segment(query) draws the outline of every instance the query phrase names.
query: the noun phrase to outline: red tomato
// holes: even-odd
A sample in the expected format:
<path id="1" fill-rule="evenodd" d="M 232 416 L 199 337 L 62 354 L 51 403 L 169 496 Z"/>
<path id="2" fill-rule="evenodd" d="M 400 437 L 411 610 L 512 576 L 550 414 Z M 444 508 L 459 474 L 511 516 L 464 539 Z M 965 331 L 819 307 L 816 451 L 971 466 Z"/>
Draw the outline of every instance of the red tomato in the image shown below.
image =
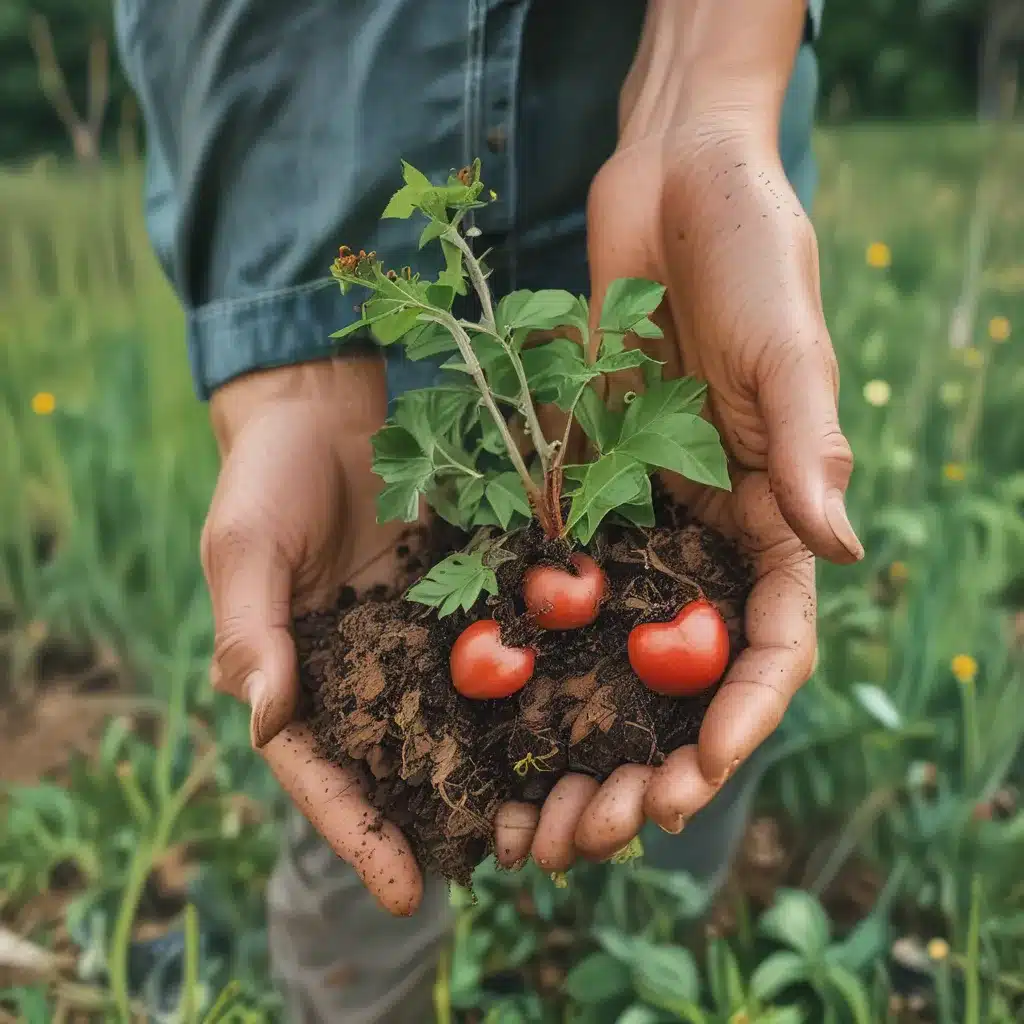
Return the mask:
<path id="1" fill-rule="evenodd" d="M 730 650 L 728 631 L 724 621 L 715 607 L 705 600 L 696 600 L 686 605 L 670 622 L 641 624 L 631 631 L 628 640 L 629 661 L 636 675 L 653 691 L 666 696 L 684 696 L 699 693 L 720 680 L 727 666 Z"/>
<path id="2" fill-rule="evenodd" d="M 510 647 L 501 644 L 499 623 L 492 619 L 484 619 L 472 623 L 466 627 L 453 644 L 450 654 L 450 670 L 454 687 L 463 696 L 473 699 L 490 699 L 508 697 L 522 688 L 532 676 L 536 654 L 530 648 Z"/>
<path id="3" fill-rule="evenodd" d="M 595 621 L 607 586 L 606 576 L 591 556 L 578 552 L 569 558 L 579 572 L 578 576 L 554 566 L 540 565 L 531 568 L 525 573 L 523 593 L 527 608 L 537 625 L 547 630 L 567 630 L 583 627 Z"/>

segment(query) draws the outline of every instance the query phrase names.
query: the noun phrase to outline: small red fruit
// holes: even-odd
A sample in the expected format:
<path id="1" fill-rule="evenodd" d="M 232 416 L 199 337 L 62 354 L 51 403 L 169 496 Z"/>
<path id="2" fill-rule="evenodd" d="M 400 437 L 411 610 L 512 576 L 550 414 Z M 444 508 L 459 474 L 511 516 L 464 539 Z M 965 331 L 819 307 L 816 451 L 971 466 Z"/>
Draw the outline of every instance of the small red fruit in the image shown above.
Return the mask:
<path id="1" fill-rule="evenodd" d="M 536 565 L 525 573 L 523 592 L 527 608 L 537 625 L 546 630 L 569 630 L 589 625 L 597 618 L 601 602 L 604 598 L 607 584 L 605 575 L 592 557 L 578 551 L 569 558 L 580 574 L 575 576 L 569 571 L 548 565 Z"/>
<path id="2" fill-rule="evenodd" d="M 669 622 L 644 623 L 634 628 L 628 638 L 629 661 L 635 673 L 652 691 L 667 696 L 684 696 L 699 693 L 719 681 L 727 666 L 730 648 L 727 626 L 717 610 L 709 601 L 701 599 L 689 603 Z"/>
<path id="3" fill-rule="evenodd" d="M 536 654 L 532 649 L 506 646 L 501 642 L 499 623 L 492 619 L 484 619 L 472 623 L 466 627 L 453 644 L 450 654 L 450 670 L 454 687 L 463 696 L 472 699 L 491 699 L 508 697 L 522 688 L 533 674 Z"/>

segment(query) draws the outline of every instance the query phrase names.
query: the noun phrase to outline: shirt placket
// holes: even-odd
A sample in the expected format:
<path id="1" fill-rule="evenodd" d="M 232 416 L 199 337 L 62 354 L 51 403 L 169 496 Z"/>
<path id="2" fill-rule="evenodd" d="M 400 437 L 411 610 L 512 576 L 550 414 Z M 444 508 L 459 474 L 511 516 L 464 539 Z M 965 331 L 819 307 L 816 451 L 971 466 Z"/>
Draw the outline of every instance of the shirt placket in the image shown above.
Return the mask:
<path id="1" fill-rule="evenodd" d="M 517 219 L 516 106 L 523 34 L 531 0 L 469 0 L 470 10 L 469 60 L 467 64 L 466 161 L 481 156 L 483 181 L 498 197 L 477 213 L 473 223 L 485 234 L 504 238 L 503 254 L 509 287 L 515 288 L 516 268 L 515 231 Z"/>

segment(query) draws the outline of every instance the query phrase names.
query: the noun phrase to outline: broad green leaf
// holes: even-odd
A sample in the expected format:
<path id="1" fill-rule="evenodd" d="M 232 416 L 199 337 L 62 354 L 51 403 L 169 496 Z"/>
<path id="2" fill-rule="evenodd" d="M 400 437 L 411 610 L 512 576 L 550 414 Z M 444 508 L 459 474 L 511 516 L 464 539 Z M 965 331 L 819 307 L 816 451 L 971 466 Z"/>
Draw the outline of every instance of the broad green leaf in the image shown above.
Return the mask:
<path id="1" fill-rule="evenodd" d="M 662 417 L 678 413 L 698 413 L 702 407 L 707 388 L 706 384 L 691 378 L 680 378 L 669 381 L 659 381 L 653 386 L 649 384 L 645 392 L 637 395 L 627 407 L 622 427 L 622 439 L 638 432 L 654 421 Z"/>
<path id="2" fill-rule="evenodd" d="M 380 312 L 375 315 L 367 316 L 365 315 L 347 326 L 331 334 L 329 337 L 336 340 L 349 336 L 359 330 L 371 327 L 379 322 L 391 317 L 398 311 L 398 308 L 384 312 Z M 391 300 L 381 300 L 384 301 L 393 301 Z M 381 342 L 386 344 L 389 342 Z"/>
<path id="3" fill-rule="evenodd" d="M 603 951 L 590 954 L 576 964 L 567 975 L 564 984 L 565 992 L 578 1003 L 585 1005 L 601 1004 L 627 994 L 631 987 L 631 978 L 629 968 Z"/>
<path id="4" fill-rule="evenodd" d="M 517 512 L 529 518 L 532 512 L 523 483 L 516 471 L 509 471 L 496 476 L 487 483 L 486 491 L 487 499 L 497 516 L 503 529 L 507 529 L 513 517 Z"/>
<path id="5" fill-rule="evenodd" d="M 716 938 L 709 944 L 707 952 L 707 970 L 710 989 L 718 1010 L 722 1012 L 733 1012 L 741 1009 L 745 1000 L 743 977 L 737 960 L 728 942 L 720 938 Z"/>
<path id="6" fill-rule="evenodd" d="M 427 176 L 403 159 L 401 162 L 403 174 L 403 179 L 405 184 L 413 188 L 426 189 L 430 189 L 434 187 L 432 183 Z"/>
<path id="7" fill-rule="evenodd" d="M 451 334 L 444 326 L 433 321 L 421 322 L 405 336 L 404 342 L 406 354 L 411 361 L 418 361 L 451 351 L 457 351 L 458 346 Z"/>
<path id="8" fill-rule="evenodd" d="M 805 891 L 792 889 L 779 889 L 774 903 L 760 918 L 759 929 L 764 935 L 812 959 L 823 955 L 830 939 L 830 924 L 825 911 L 814 897 Z"/>
<path id="9" fill-rule="evenodd" d="M 700 992 L 700 983 L 696 965 L 691 953 L 682 947 L 650 944 L 645 944 L 646 948 L 636 956 L 633 965 L 634 984 L 637 992 L 645 1001 L 658 1008 L 674 1013 L 681 1014 L 698 1003 Z"/>
<path id="10" fill-rule="evenodd" d="M 655 311 L 661 302 L 665 292 L 665 286 L 642 278 L 622 278 L 611 282 L 605 295 L 599 325 L 601 330 L 619 333 L 633 331 Z M 647 334 L 641 336 L 659 338 L 660 334 Z M 641 330 L 650 330 L 646 326 Z"/>
<path id="11" fill-rule="evenodd" d="M 387 298 L 374 298 L 364 304 L 364 313 L 372 325 L 372 332 L 377 341 L 384 345 L 389 345 L 399 340 L 417 326 L 420 310 L 399 299 Z"/>
<path id="12" fill-rule="evenodd" d="M 567 339 L 555 339 L 522 352 L 522 359 L 531 390 L 540 402 L 553 402 L 564 410 L 568 410 L 583 386 L 601 372 L 587 364 L 581 345 Z"/>
<path id="13" fill-rule="evenodd" d="M 570 293 L 562 290 L 547 289 L 538 291 L 522 290 L 510 293 L 499 302 L 495 317 L 499 334 L 523 328 L 534 330 L 546 330 L 565 325 L 569 316 L 577 306 L 577 298 Z"/>
<path id="14" fill-rule="evenodd" d="M 447 224 L 434 220 L 430 220 L 421 233 L 418 244 L 418 248 L 422 249 L 430 242 L 441 237 L 447 229 Z"/>
<path id="15" fill-rule="evenodd" d="M 391 418 L 394 423 L 403 427 L 415 437 L 423 451 L 429 457 L 438 439 L 447 434 L 475 399 L 471 393 L 448 387 L 439 386 L 414 390 L 401 395 L 396 402 L 394 412 Z"/>
<path id="16" fill-rule="evenodd" d="M 493 570 L 484 565 L 481 554 L 453 554 L 431 568 L 429 572 L 408 591 L 406 596 L 409 600 L 439 609 L 439 617 L 445 617 L 460 607 L 467 613 L 482 593 L 497 594 L 497 581 Z"/>
<path id="17" fill-rule="evenodd" d="M 727 490 L 731 489 L 724 449 L 716 429 L 707 421 L 690 413 L 676 413 L 651 422 L 642 430 L 620 440 L 615 450 L 646 464 L 672 471 L 698 483 L 719 487 Z"/>
<path id="18" fill-rule="evenodd" d="M 428 286 L 426 292 L 426 299 L 432 306 L 445 311 L 450 311 L 456 292 L 455 286 L 449 282 L 443 283 L 439 282 Z"/>
<path id="19" fill-rule="evenodd" d="M 417 207 L 418 194 L 416 190 L 405 186 L 393 194 L 381 215 L 381 219 L 407 219 L 412 216 Z"/>
<path id="20" fill-rule="evenodd" d="M 422 483 L 428 478 L 431 472 L 431 461 L 423 451 L 416 438 L 404 427 L 396 425 L 386 425 L 373 434 L 371 439 L 374 455 L 372 470 L 387 483 L 405 482 Z"/>
<path id="21" fill-rule="evenodd" d="M 634 525 L 641 527 L 651 527 L 655 525 L 656 519 L 653 501 L 650 477 L 645 474 L 644 483 L 636 497 L 632 501 L 617 506 L 615 512 Z"/>
<path id="22" fill-rule="evenodd" d="M 806 960 L 796 953 L 784 950 L 773 953 L 759 964 L 750 979 L 749 986 L 752 996 L 760 1001 L 770 1001 L 789 986 L 806 981 L 809 973 L 809 966 Z"/>
<path id="23" fill-rule="evenodd" d="M 448 286 L 453 290 L 453 294 L 463 295 L 467 293 L 468 287 L 465 280 L 466 274 L 463 263 L 463 254 L 457 246 L 446 238 L 442 238 L 441 243 L 442 250 L 445 257 L 445 267 L 438 276 L 438 286 Z M 451 300 L 445 308 L 451 309 Z"/>
<path id="24" fill-rule="evenodd" d="M 426 494 L 429 505 L 445 520 L 462 529 L 468 529 L 483 503 L 484 493 L 484 480 L 481 476 L 455 475 L 442 478 L 435 478 L 434 485 L 427 490 Z"/>
<path id="25" fill-rule="evenodd" d="M 414 480 L 400 480 L 386 485 L 376 499 L 377 521 L 382 523 L 394 520 L 413 522 L 418 518 L 420 489 Z"/>
<path id="26" fill-rule="evenodd" d="M 629 1007 L 616 1019 L 615 1024 L 664 1024 L 666 1018 L 657 1010 L 639 1003 L 636 1003 Z M 697 1024 L 704 1024 L 704 1017 L 698 1018 Z"/>
<path id="27" fill-rule="evenodd" d="M 583 392 L 574 410 L 575 417 L 586 434 L 602 454 L 611 449 L 618 439 L 624 416 L 624 412 L 609 409 L 595 390 L 589 386 Z"/>
<path id="28" fill-rule="evenodd" d="M 647 475 L 643 465 L 629 456 L 616 451 L 603 456 L 587 465 L 586 473 L 573 497 L 567 527 L 571 531 L 586 515 L 587 523 L 583 531 L 577 530 L 576 535 L 582 543 L 588 543 L 604 515 L 620 505 L 632 502 L 643 488 Z"/>

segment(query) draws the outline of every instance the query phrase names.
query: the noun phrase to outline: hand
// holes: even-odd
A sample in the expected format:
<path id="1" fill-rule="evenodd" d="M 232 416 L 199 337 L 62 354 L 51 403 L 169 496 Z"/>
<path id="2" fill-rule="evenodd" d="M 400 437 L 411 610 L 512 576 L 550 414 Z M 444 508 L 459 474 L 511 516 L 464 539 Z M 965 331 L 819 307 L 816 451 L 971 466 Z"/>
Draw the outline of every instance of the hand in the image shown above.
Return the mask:
<path id="1" fill-rule="evenodd" d="M 202 538 L 202 562 L 212 596 L 216 633 L 211 677 L 215 687 L 251 704 L 251 738 L 292 800 L 342 858 L 351 864 L 380 902 L 395 914 L 410 914 L 419 903 L 423 881 L 407 843 L 395 825 L 369 829 L 378 816 L 365 798 L 362 777 L 316 758 L 312 736 L 305 727 L 292 723 L 298 691 L 298 666 L 291 628 L 293 615 L 329 606 L 345 583 L 358 587 L 392 581 L 398 569 L 393 550 L 404 524 L 376 524 L 374 500 L 379 484 L 371 473 L 370 435 L 383 423 L 387 409 L 383 363 L 369 356 L 281 369 L 244 377 L 219 389 L 211 402 L 211 415 L 222 457 L 222 467 Z"/>
<path id="2" fill-rule="evenodd" d="M 648 817 L 673 834 L 714 795 L 730 775 L 777 727 L 792 696 L 811 674 L 816 656 L 814 554 L 842 564 L 858 560 L 864 552 L 845 514 L 844 498 L 853 459 L 837 418 L 838 371 L 821 306 L 816 244 L 812 227 L 784 175 L 772 136 L 739 130 L 724 117 L 721 130 L 690 126 L 632 141 L 613 156 L 594 181 L 589 200 L 588 240 L 595 314 L 609 282 L 620 277 L 646 277 L 667 284 L 666 300 L 656 316 L 665 339 L 650 344 L 649 354 L 666 362 L 665 376 L 695 375 L 709 382 L 708 416 L 718 427 L 730 457 L 733 492 L 696 487 L 676 478 L 665 482 L 704 521 L 734 539 L 752 560 L 756 579 L 746 610 L 747 648 L 736 661 L 708 709 L 697 744 L 673 751 L 659 768 L 623 765 L 602 785 L 577 774 L 560 779 L 537 818 L 522 807 L 499 820 L 498 854 L 529 851 L 546 871 L 565 870 L 578 855 L 602 861 L 627 844 Z M 638 383 L 626 376 L 614 385 L 626 390 Z"/>

